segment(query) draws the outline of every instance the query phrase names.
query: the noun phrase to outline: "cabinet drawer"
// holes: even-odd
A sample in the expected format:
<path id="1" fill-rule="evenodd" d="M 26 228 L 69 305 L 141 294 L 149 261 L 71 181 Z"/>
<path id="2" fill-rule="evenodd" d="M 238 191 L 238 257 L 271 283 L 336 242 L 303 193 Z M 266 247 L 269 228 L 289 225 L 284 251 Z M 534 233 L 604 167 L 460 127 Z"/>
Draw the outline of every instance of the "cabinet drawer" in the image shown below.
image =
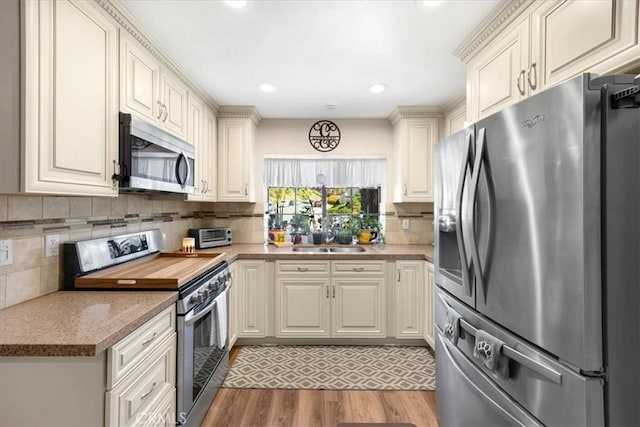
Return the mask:
<path id="1" fill-rule="evenodd" d="M 385 271 L 385 260 L 375 261 L 365 261 L 355 260 L 353 261 L 332 261 L 332 268 L 331 270 L 333 275 L 341 276 L 368 275 L 384 275 Z"/>
<path id="2" fill-rule="evenodd" d="M 279 275 L 288 275 L 313 274 L 314 276 L 323 275 L 329 275 L 330 269 L 330 261 L 276 261 L 276 273 Z"/>
<path id="3" fill-rule="evenodd" d="M 157 344 L 176 330 L 176 326 L 175 321 L 176 317 L 174 304 L 172 305 L 110 348 L 108 350 L 107 371 L 107 387 L 111 388 L 124 378 L 137 364 L 155 349 Z"/>
<path id="4" fill-rule="evenodd" d="M 148 422 L 148 417 L 156 408 L 171 390 L 175 390 L 176 342 L 176 334 L 173 333 L 163 341 L 141 365 L 135 369 L 118 385 L 106 393 L 106 425 L 130 426 L 135 425 L 142 425 Z"/>
<path id="5" fill-rule="evenodd" d="M 140 417 L 142 422 L 145 422 L 144 427 L 158 426 L 173 427 L 176 425 L 176 414 L 176 391 L 173 387 L 161 400 L 159 404 L 155 408 L 150 410 L 150 415 L 142 417 Z"/>

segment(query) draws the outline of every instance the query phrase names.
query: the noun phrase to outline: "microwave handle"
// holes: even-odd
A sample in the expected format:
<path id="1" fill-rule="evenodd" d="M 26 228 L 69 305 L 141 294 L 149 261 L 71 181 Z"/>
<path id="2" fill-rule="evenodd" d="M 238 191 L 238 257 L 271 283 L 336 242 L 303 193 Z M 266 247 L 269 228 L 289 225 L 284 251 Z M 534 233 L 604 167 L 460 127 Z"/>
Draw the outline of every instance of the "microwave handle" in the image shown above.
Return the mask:
<path id="1" fill-rule="evenodd" d="M 191 172 L 189 163 L 188 159 L 184 153 L 183 152 L 179 154 L 178 159 L 176 163 L 176 167 L 175 171 L 176 175 L 176 178 L 179 184 L 183 187 L 185 186 L 189 179 Z M 186 175 L 183 180 L 180 174 L 180 165 L 182 161 L 186 162 Z"/>

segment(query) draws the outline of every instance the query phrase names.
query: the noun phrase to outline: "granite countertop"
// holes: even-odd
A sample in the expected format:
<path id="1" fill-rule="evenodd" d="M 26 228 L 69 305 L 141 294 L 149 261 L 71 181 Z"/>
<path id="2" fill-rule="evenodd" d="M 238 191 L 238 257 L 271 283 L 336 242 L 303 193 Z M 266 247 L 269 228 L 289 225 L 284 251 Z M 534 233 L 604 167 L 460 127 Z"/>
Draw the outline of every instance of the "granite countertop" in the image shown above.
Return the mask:
<path id="1" fill-rule="evenodd" d="M 421 260 L 433 261 L 434 247 L 430 244 L 415 245 L 409 244 L 403 244 L 363 245 L 365 252 L 347 253 L 312 253 L 296 252 L 292 250 L 294 246 L 277 247 L 273 245 L 255 244 L 232 244 L 234 245 L 201 250 L 196 252 L 224 252 L 225 259 L 230 262 L 240 259 L 334 259 L 338 258 L 345 260 L 358 259 Z M 312 245 L 300 245 L 304 246 L 314 246 Z"/>
<path id="2" fill-rule="evenodd" d="M 0 356 L 96 356 L 113 345 L 177 300 L 177 292 L 141 291 L 60 291 L 0 310 Z M 199 251 L 210 253 L 224 253 L 221 258 L 231 262 L 240 259 L 333 259 L 351 260 L 356 259 L 423 260 L 433 262 L 433 245 L 367 245 L 362 253 L 315 253 L 293 252 L 293 246 L 279 247 L 261 244 L 235 244 Z"/>
<path id="3" fill-rule="evenodd" d="M 178 296 L 177 292 L 166 292 L 60 291 L 0 310 L 0 356 L 96 356 L 113 345 L 176 301 Z"/>

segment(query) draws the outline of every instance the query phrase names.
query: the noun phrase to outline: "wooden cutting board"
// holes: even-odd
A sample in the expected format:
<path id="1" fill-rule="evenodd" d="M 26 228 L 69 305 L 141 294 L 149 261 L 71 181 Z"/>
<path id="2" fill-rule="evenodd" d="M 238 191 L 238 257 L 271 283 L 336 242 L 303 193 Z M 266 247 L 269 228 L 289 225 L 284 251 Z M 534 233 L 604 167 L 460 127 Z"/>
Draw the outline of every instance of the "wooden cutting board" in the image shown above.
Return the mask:
<path id="1" fill-rule="evenodd" d="M 75 288 L 112 288 L 135 289 L 161 289 L 174 290 L 223 261 L 224 253 L 206 253 L 186 254 L 185 253 L 161 253 L 153 257 L 127 263 L 83 276 L 75 279 Z"/>

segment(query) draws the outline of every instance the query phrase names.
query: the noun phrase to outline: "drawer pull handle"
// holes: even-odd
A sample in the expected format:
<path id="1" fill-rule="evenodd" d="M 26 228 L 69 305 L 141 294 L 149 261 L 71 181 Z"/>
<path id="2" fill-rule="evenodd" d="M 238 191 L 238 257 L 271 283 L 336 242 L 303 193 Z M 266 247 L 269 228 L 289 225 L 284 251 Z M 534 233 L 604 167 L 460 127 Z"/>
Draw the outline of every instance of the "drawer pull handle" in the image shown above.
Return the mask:
<path id="1" fill-rule="evenodd" d="M 142 400 L 149 396 L 152 392 L 153 393 L 158 383 L 154 382 L 150 390 L 147 392 L 141 395 L 140 398 Z"/>
<path id="2" fill-rule="evenodd" d="M 152 336 L 147 340 L 141 343 L 143 344 L 140 345 L 144 346 L 148 345 L 150 343 L 154 340 L 155 340 L 156 336 L 157 336 L 157 332 L 154 332 Z"/>
<path id="3" fill-rule="evenodd" d="M 364 271 L 364 267 L 353 267 L 353 271 L 357 272 L 361 272 Z"/>
<path id="4" fill-rule="evenodd" d="M 306 272 L 308 271 L 308 267 L 297 267 L 297 270 L 300 272 Z"/>
<path id="5" fill-rule="evenodd" d="M 119 285 L 134 285 L 138 282 L 134 279 L 120 279 L 115 282 Z"/>

